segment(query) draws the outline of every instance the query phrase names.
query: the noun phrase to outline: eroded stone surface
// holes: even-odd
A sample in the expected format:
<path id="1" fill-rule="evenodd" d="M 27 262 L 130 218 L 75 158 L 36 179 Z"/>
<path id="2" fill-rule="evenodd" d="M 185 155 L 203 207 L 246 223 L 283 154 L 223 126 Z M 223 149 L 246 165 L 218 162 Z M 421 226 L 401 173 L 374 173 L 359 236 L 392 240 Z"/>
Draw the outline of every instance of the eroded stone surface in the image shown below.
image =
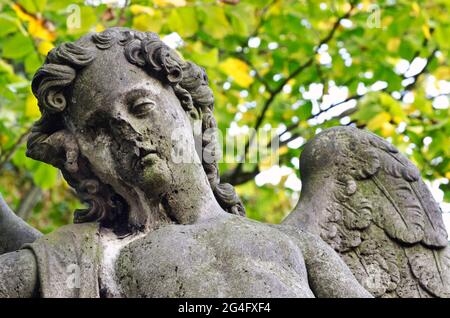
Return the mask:
<path id="1" fill-rule="evenodd" d="M 277 229 L 239 217 L 221 217 L 190 225 L 168 225 L 149 233 L 143 238 L 133 242 L 122 251 L 117 264 L 118 279 L 125 295 L 136 297 L 315 297 L 308 285 L 307 273 L 301 248 L 292 238 Z"/>
<path id="2" fill-rule="evenodd" d="M 320 236 L 338 252 L 364 287 L 377 297 L 450 297 L 450 248 L 440 209 L 423 181 L 417 168 L 390 144 L 372 133 L 350 127 L 337 127 L 325 131 L 314 138 L 306 145 L 300 162 L 303 185 L 301 198 L 294 212 L 288 216 L 284 223 L 304 228 Z"/>

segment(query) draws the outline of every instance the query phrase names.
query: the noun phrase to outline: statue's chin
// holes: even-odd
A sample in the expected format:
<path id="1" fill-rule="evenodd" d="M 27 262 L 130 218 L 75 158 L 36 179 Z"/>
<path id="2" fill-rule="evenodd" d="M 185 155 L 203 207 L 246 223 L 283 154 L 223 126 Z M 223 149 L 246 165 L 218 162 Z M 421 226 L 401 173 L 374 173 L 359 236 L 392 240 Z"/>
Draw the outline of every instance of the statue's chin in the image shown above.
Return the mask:
<path id="1" fill-rule="evenodd" d="M 147 155 L 140 160 L 142 165 L 144 168 L 145 169 L 146 167 L 154 165 L 156 163 L 161 160 L 157 154 L 158 153 L 151 153 Z"/>
<path id="2" fill-rule="evenodd" d="M 148 195 L 152 197 L 158 198 L 161 194 L 165 193 L 169 190 L 173 180 L 171 172 L 165 161 L 164 161 L 155 154 L 151 154 L 142 159 L 142 169 L 137 177 L 141 186 Z"/>

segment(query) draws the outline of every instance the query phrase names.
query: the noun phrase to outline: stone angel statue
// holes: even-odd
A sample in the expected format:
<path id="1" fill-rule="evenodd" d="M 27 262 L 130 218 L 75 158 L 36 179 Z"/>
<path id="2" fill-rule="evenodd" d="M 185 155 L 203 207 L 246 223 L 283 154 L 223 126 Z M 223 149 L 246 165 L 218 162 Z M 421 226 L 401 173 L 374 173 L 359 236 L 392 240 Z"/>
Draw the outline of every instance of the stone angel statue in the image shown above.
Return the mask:
<path id="1" fill-rule="evenodd" d="M 75 211 L 74 223 L 43 236 L 20 220 L 3 204 L 0 211 L 0 297 L 371 297 L 370 293 L 363 288 L 337 253 L 320 238 L 300 229 L 264 224 L 246 218 L 244 208 L 232 185 L 220 183 L 218 167 L 216 124 L 213 114 L 214 99 L 204 70 L 192 63 L 183 60 L 153 33 L 145 33 L 123 28 L 112 28 L 100 33 L 91 33 L 72 43 L 65 43 L 50 51 L 43 66 L 35 74 L 31 85 L 43 117 L 35 123 L 27 144 L 27 156 L 56 166 L 88 208 Z"/>
<path id="2" fill-rule="evenodd" d="M 88 208 L 76 211 L 73 223 L 44 236 L 17 218 L 3 203 L 0 208 L 0 297 L 297 297 L 448 296 L 447 238 L 438 209 L 414 167 L 387 143 L 365 132 L 349 128 L 338 128 L 326 131 L 309 142 L 301 159 L 304 188 L 297 209 L 280 225 L 263 224 L 246 218 L 242 203 L 231 185 L 221 183 L 219 178 L 216 134 L 212 133 L 217 127 L 213 114 L 214 99 L 204 70 L 192 63 L 183 60 L 154 34 L 122 28 L 112 28 L 99 33 L 91 33 L 72 43 L 65 43 L 51 51 L 33 79 L 32 88 L 43 116 L 35 125 L 27 145 L 27 156 L 56 166 Z M 428 267 L 432 259 L 437 267 Z M 185 154 L 181 161 L 175 154 Z"/>

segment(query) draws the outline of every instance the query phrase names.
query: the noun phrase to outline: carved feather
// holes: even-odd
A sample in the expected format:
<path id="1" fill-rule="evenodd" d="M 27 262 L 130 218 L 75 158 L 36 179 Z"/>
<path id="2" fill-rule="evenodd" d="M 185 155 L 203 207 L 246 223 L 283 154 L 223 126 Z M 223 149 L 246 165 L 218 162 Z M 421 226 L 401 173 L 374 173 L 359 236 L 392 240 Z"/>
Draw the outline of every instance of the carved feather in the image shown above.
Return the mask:
<path id="1" fill-rule="evenodd" d="M 301 161 L 308 177 L 303 180 L 303 191 L 316 195 L 313 199 L 303 196 L 292 215 L 288 218 L 290 222 L 298 216 L 299 224 L 317 233 L 339 253 L 360 282 L 376 297 L 450 297 L 450 248 L 440 209 L 423 181 L 417 168 L 393 146 L 381 138 L 371 133 L 349 127 L 340 127 L 327 130 L 318 135 L 305 148 Z M 309 190 L 323 183 L 324 179 L 333 185 L 319 193 Z M 309 204 L 318 199 L 322 208 Z M 306 213 L 309 217 L 300 217 Z"/>

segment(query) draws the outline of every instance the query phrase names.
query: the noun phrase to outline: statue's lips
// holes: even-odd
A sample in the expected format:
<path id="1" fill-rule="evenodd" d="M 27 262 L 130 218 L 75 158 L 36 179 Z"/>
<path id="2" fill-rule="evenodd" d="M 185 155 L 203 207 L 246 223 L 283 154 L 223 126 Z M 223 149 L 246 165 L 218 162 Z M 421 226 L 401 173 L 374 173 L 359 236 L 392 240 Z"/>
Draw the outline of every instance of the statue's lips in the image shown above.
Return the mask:
<path id="1" fill-rule="evenodd" d="M 156 150 L 152 149 L 140 149 L 140 157 L 138 161 L 139 161 L 143 164 L 148 163 L 153 163 L 155 159 L 159 158 L 157 153 Z"/>
<path id="2" fill-rule="evenodd" d="M 140 148 L 139 151 L 139 156 L 141 159 L 146 157 L 147 156 L 152 154 L 156 154 L 157 153 L 155 149 L 144 149 Z"/>
<path id="3" fill-rule="evenodd" d="M 147 149 L 139 148 L 139 155 L 135 157 L 132 161 L 132 168 L 136 168 L 140 165 L 141 166 L 145 164 L 150 164 L 154 163 L 155 160 L 159 158 L 156 150 L 154 149 Z"/>

